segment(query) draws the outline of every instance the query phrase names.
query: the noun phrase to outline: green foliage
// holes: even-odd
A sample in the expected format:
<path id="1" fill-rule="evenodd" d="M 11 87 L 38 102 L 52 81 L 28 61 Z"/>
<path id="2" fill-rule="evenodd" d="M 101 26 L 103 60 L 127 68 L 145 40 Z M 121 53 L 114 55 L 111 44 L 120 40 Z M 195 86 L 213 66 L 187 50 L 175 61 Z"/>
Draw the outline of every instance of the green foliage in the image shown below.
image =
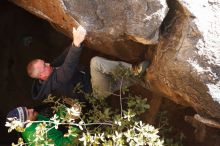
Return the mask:
<path id="1" fill-rule="evenodd" d="M 44 102 L 51 102 L 55 104 L 52 108 L 55 113 L 59 112 L 59 115 L 55 114 L 48 122 L 38 121 L 33 121 L 40 123 L 36 129 L 36 133 L 41 133 L 36 137 L 35 141 L 43 141 L 48 144 L 50 140 L 44 137 L 51 128 L 55 128 L 57 129 L 59 125 L 68 125 L 68 132 L 63 135 L 69 137 L 78 137 L 78 141 L 74 141 L 74 144 L 83 145 L 85 146 L 90 145 L 97 146 L 95 145 L 112 146 L 128 146 L 126 145 L 134 146 L 143 145 L 156 146 L 162 146 L 164 142 L 160 138 L 158 129 L 148 124 L 143 123 L 139 117 L 144 112 L 149 109 L 149 105 L 147 103 L 147 99 L 139 96 L 130 94 L 128 88 L 123 86 L 130 77 L 133 77 L 132 73 L 124 68 L 121 64 L 115 71 L 112 76 L 113 78 L 113 82 L 118 82 L 119 79 L 120 87 L 120 92 L 117 96 L 120 100 L 120 109 L 113 109 L 111 105 L 110 106 L 105 98 L 101 97 L 97 97 L 95 90 L 92 94 L 84 93 L 80 84 L 77 84 L 73 91 L 76 93 L 81 93 L 88 101 L 89 107 L 71 99 L 66 100 L 65 98 L 56 98 L 50 95 Z M 82 108 L 87 108 L 86 112 L 82 113 L 80 117 L 78 109 L 70 104 L 76 105 L 80 104 Z M 82 132 L 78 132 L 73 126 L 77 126 Z M 25 145 L 21 139 L 19 145 Z M 68 102 L 72 107 L 65 106 Z M 16 126 L 15 124 L 11 129 Z M 9 128 L 9 122 L 8 125 Z"/>
<path id="2" fill-rule="evenodd" d="M 134 96 L 129 95 L 127 98 L 128 102 L 127 103 L 128 108 L 133 109 L 133 111 L 135 111 L 137 115 L 139 115 L 143 113 L 150 108 L 149 104 L 147 104 L 147 98 L 141 98 L 141 97 L 136 95 Z"/>

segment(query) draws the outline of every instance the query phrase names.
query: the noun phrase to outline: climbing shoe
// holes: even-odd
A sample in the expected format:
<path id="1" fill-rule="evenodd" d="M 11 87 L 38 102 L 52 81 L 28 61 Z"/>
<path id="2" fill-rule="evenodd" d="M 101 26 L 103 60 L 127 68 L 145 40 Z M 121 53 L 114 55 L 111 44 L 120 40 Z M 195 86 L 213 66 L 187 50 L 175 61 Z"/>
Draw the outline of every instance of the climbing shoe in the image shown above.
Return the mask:
<path id="1" fill-rule="evenodd" d="M 144 75 L 146 71 L 148 66 L 149 66 L 150 62 L 151 61 L 146 60 L 144 62 L 143 60 L 140 64 L 132 66 L 132 72 L 133 72 L 135 76 L 143 76 Z"/>

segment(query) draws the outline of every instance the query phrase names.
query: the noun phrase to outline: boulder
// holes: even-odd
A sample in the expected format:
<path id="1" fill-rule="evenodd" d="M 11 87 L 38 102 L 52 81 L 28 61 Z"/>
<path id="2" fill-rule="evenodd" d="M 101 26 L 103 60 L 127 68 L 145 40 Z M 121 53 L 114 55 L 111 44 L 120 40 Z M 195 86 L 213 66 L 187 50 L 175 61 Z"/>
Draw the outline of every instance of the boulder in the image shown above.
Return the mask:
<path id="1" fill-rule="evenodd" d="M 170 8 L 168 15 L 164 21 L 162 28 L 162 34 L 159 41 L 154 58 L 148 72 L 147 73 L 146 78 L 151 86 L 151 89 L 156 91 L 178 103 L 188 105 L 192 107 L 201 115 L 205 117 L 220 119 L 220 41 L 220 24 L 219 20 L 220 6 L 220 2 L 208 0 L 197 1 L 189 0 L 184 0 L 176 1 L 170 0 L 168 4 Z"/>
<path id="2" fill-rule="evenodd" d="M 122 1 L 114 0 L 109 1 L 97 0 L 93 1 L 89 0 L 27 0 L 10 0 L 14 3 L 32 13 L 54 24 L 57 28 L 68 36 L 72 38 L 72 27 L 80 24 L 86 28 L 88 32 L 88 35 L 86 41 L 86 45 L 93 49 L 97 50 L 108 55 L 114 56 L 120 59 L 130 62 L 136 62 L 143 60 L 145 51 L 147 47 L 146 44 L 155 44 L 158 40 L 159 28 L 168 10 L 165 0 L 138 0 L 140 1 L 132 0 L 120 0 Z"/>

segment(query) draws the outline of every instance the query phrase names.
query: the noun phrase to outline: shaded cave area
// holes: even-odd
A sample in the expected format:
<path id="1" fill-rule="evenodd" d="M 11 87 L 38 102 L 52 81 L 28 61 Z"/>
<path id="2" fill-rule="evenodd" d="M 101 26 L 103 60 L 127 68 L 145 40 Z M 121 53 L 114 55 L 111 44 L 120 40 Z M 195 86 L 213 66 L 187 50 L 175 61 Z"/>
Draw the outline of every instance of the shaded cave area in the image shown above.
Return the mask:
<path id="1" fill-rule="evenodd" d="M 0 34 L 1 62 L 1 87 L 0 91 L 1 97 L 0 115 L 1 113 L 0 133 L 1 137 L 0 144 L 7 144 L 9 145 L 13 142 L 17 142 L 17 132 L 8 133 L 5 124 L 5 119 L 7 112 L 14 108 L 18 106 L 23 106 L 32 107 L 42 104 L 38 101 L 34 101 L 30 96 L 31 86 L 32 81 L 27 75 L 26 71 L 26 67 L 29 61 L 36 58 L 41 58 L 49 62 L 53 60 L 57 56 L 71 43 L 71 40 L 62 34 L 54 30 L 49 23 L 31 14 L 9 2 L 1 2 L 0 9 L 0 17 L 1 21 L 0 26 Z"/>
<path id="2" fill-rule="evenodd" d="M 26 66 L 31 59 L 40 58 L 49 62 L 50 62 L 54 59 L 71 43 L 71 39 L 70 39 L 61 33 L 56 31 L 49 22 L 43 20 L 14 5 L 14 4 L 5 1 L 0 3 L 0 44 L 1 51 L 0 55 L 1 73 L 0 77 L 1 83 L 0 93 L 1 97 L 0 108 L 0 145 L 11 145 L 12 142 L 17 142 L 18 137 L 21 137 L 16 132 L 8 133 L 5 124 L 5 117 L 10 110 L 18 106 L 34 107 L 42 104 L 41 101 L 33 100 L 30 95 L 32 80 L 27 75 L 26 70 Z M 169 120 L 173 130 L 171 137 L 175 136 L 178 133 L 183 133 L 185 137 L 183 141 L 183 146 L 193 146 L 197 145 L 204 146 L 211 144 L 217 144 L 217 136 L 208 135 L 209 142 L 197 143 L 194 137 L 194 127 L 184 121 L 184 116 L 194 114 L 193 110 L 189 108 L 178 105 L 166 98 L 162 98 L 162 102 L 160 108 L 160 112 L 167 111 L 167 119 Z M 87 48 L 84 48 L 81 58 L 81 62 L 88 66 L 89 64 L 89 60 L 95 55 L 106 56 Z M 133 90 L 131 91 L 148 98 L 149 98 L 149 103 L 155 94 L 137 85 L 130 88 Z M 111 98 L 112 105 L 116 105 L 117 99 Z M 217 130 L 213 132 L 220 135 Z"/>

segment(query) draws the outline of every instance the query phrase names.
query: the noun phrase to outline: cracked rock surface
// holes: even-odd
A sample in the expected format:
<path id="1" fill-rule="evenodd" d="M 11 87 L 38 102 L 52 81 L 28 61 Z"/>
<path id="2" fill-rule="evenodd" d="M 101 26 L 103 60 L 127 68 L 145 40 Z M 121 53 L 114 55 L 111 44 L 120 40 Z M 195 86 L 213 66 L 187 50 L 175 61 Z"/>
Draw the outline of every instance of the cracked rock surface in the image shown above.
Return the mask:
<path id="1" fill-rule="evenodd" d="M 159 34 L 159 28 L 168 10 L 165 0 L 142 0 L 138 1 L 134 0 L 120 0 L 122 1 L 114 0 L 108 1 L 96 0 L 90 1 L 92 0 L 47 0 L 46 2 L 43 0 L 32 0 L 28 1 L 24 0 L 13 0 L 13 2 L 34 14 L 35 14 L 48 21 L 58 26 L 60 31 L 61 31 L 71 38 L 72 27 L 80 24 L 86 28 L 88 32 L 87 40 L 86 45 L 93 49 L 109 55 L 114 56 L 120 59 L 131 62 L 136 62 L 143 60 L 145 51 L 146 47 L 147 48 L 146 44 L 153 44 L 157 43 Z"/>
<path id="2" fill-rule="evenodd" d="M 146 79 L 150 82 L 152 89 L 158 91 L 176 102 L 180 104 L 184 104 L 193 107 L 201 116 L 213 118 L 219 121 L 220 117 L 220 77 L 219 79 L 220 67 L 219 61 L 220 49 L 219 35 L 220 31 L 219 22 L 220 3 L 216 1 L 212 3 L 208 0 L 196 1 L 187 0 L 175 1 L 169 0 L 168 3 L 170 10 L 163 24 L 161 38 L 160 38 L 152 64 L 149 69 Z"/>

